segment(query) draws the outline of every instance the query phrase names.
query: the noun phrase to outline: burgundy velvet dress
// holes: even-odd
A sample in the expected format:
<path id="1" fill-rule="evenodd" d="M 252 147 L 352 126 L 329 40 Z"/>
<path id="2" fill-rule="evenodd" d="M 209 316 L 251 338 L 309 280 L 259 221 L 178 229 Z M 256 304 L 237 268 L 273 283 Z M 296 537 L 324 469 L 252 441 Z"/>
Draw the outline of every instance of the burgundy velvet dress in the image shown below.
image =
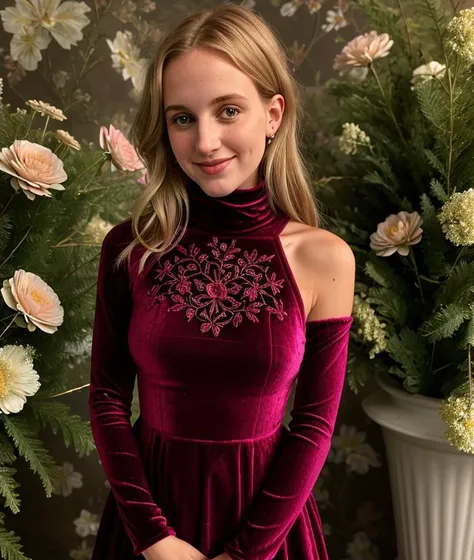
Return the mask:
<path id="1" fill-rule="evenodd" d="M 183 238 L 175 249 L 147 262 L 144 273 L 136 274 L 143 246 L 135 247 L 130 267 L 114 268 L 114 259 L 132 236 L 130 219 L 115 226 L 104 239 L 100 260 L 93 337 L 89 406 L 92 430 L 101 462 L 111 487 L 96 539 L 92 560 L 131 560 L 157 541 L 172 534 L 188 542 L 211 559 L 225 551 L 234 560 L 328 560 L 318 508 L 312 491 L 328 453 L 345 378 L 351 316 L 306 322 L 303 301 L 279 238 L 290 217 L 270 209 L 265 183 L 218 198 L 208 196 L 191 180 L 186 187 L 190 197 L 190 220 Z M 132 391 L 137 378 L 141 414 L 132 427 L 130 420 Z M 298 379 L 289 430 L 281 424 L 294 380 Z"/>

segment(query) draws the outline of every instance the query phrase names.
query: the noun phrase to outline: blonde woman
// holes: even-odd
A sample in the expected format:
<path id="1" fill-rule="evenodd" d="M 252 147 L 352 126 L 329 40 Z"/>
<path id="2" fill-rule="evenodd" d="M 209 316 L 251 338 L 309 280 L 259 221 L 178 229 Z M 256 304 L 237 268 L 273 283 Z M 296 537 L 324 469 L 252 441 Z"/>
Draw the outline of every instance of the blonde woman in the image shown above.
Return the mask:
<path id="1" fill-rule="evenodd" d="M 132 131 L 132 139 L 147 168 L 147 181 L 129 219 L 115 226 L 104 239 L 99 267 L 89 402 L 92 430 L 102 464 L 111 487 L 96 540 L 93 560 L 131 560 L 139 555 L 147 560 L 328 560 L 319 513 L 312 491 L 329 450 L 345 376 L 354 289 L 355 265 L 353 253 L 343 240 L 320 227 L 316 203 L 297 142 L 302 113 L 298 89 L 276 36 L 257 14 L 241 6 L 224 4 L 189 16 L 162 41 L 148 69 L 143 93 Z M 132 428 L 129 418 L 135 377 L 139 386 L 140 416 Z M 297 379 L 295 400 L 289 429 L 282 422 L 292 386 Z"/>

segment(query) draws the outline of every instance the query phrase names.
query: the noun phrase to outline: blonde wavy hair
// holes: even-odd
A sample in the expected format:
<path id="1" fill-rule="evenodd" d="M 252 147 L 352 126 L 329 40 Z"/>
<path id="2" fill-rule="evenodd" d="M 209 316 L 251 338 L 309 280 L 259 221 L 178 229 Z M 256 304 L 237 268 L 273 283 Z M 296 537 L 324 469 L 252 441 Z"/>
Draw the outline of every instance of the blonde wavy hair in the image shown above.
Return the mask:
<path id="1" fill-rule="evenodd" d="M 222 4 L 214 8 L 207 8 L 188 16 L 163 39 L 147 69 L 142 96 L 130 132 L 130 138 L 147 169 L 148 181 L 132 209 L 131 226 L 135 239 L 117 256 L 117 265 L 128 259 L 135 246 L 140 244 L 147 248 L 140 260 L 138 275 L 142 272 L 149 255 L 167 252 L 177 245 L 185 232 L 189 217 L 189 201 L 185 186 L 189 179 L 176 162 L 168 139 L 163 101 L 163 75 L 166 65 L 175 58 L 196 48 L 212 49 L 225 56 L 240 70 L 253 80 L 262 100 L 268 100 L 280 93 L 286 101 L 281 123 L 271 144 L 267 146 L 259 168 L 260 177 L 265 179 L 270 205 L 274 212 L 277 206 L 293 220 L 319 228 L 320 220 L 309 172 L 304 163 L 298 143 L 303 113 L 300 88 L 293 76 L 283 46 L 261 16 L 246 7 L 229 4 Z M 176 237 L 184 217 L 184 223 L 181 234 Z"/>

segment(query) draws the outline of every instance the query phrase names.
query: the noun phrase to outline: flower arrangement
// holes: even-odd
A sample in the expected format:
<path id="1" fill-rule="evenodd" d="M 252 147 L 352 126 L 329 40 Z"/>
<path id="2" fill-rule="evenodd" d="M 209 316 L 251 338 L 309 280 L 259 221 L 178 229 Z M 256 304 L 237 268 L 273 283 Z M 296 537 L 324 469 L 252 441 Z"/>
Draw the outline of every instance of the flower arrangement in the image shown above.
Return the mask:
<path id="1" fill-rule="evenodd" d="M 87 355 L 92 330 L 98 259 L 103 238 L 113 225 L 127 216 L 131 201 L 142 187 L 144 167 L 136 152 L 123 133 L 112 125 L 100 127 L 97 149 L 92 143 L 83 145 L 65 130 L 48 131 L 49 120 L 66 121 L 68 117 L 59 109 L 43 101 L 30 100 L 25 103 L 29 109 L 13 111 L 0 101 L 0 272 L 1 276 L 0 339 L 0 493 L 11 512 L 18 513 L 21 505 L 14 463 L 20 456 L 27 461 L 32 471 L 40 477 L 46 496 L 50 497 L 60 483 L 58 473 L 61 469 L 41 440 L 41 429 L 49 426 L 55 433 L 60 432 L 67 447 L 72 444 L 80 457 L 95 449 L 89 423 L 72 414 L 68 406 L 60 401 L 59 397 L 88 386 L 71 387 L 77 383 L 71 372 Z M 16 535 L 4 528 L 4 514 L 0 514 L 0 554 L 2 558 L 26 560 Z M 41 129 L 33 128 L 34 118 L 44 118 Z M 0 78 L 0 93 L 4 84 Z"/>
<path id="2" fill-rule="evenodd" d="M 330 227 L 350 244 L 356 255 L 358 266 L 353 314 L 355 325 L 350 345 L 348 375 L 350 387 L 356 392 L 368 382 L 370 372 L 389 372 L 406 391 L 441 399 L 440 414 L 447 423 L 446 438 L 464 452 L 474 453 L 474 411 L 472 369 L 472 349 L 474 338 L 474 107 L 472 101 L 474 50 L 474 8 L 459 10 L 453 2 L 418 0 L 391 4 L 375 0 L 357 0 L 351 5 L 363 11 L 369 30 L 348 41 L 335 58 L 333 66 L 340 78 L 328 80 L 324 93 L 326 104 L 315 98 L 308 103 L 314 120 L 331 129 L 332 137 L 315 157 L 315 165 L 323 168 L 325 176 L 316 183 L 319 198 L 332 212 L 328 218 Z"/>

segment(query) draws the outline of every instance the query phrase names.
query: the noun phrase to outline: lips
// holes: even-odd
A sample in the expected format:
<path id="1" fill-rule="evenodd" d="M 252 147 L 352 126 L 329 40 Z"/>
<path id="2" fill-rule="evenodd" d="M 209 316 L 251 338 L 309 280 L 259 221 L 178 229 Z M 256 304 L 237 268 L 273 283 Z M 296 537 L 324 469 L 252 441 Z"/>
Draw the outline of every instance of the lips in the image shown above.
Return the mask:
<path id="1" fill-rule="evenodd" d="M 197 165 L 205 167 L 212 167 L 214 166 L 230 160 L 233 157 L 229 157 L 231 158 L 228 158 L 216 160 L 211 163 L 197 163 Z"/>
<path id="2" fill-rule="evenodd" d="M 222 160 L 218 163 L 210 164 L 212 165 L 206 164 L 197 164 L 202 172 L 208 175 L 217 175 L 224 171 L 231 163 L 234 158 L 235 157 L 231 157 L 224 160 Z"/>

